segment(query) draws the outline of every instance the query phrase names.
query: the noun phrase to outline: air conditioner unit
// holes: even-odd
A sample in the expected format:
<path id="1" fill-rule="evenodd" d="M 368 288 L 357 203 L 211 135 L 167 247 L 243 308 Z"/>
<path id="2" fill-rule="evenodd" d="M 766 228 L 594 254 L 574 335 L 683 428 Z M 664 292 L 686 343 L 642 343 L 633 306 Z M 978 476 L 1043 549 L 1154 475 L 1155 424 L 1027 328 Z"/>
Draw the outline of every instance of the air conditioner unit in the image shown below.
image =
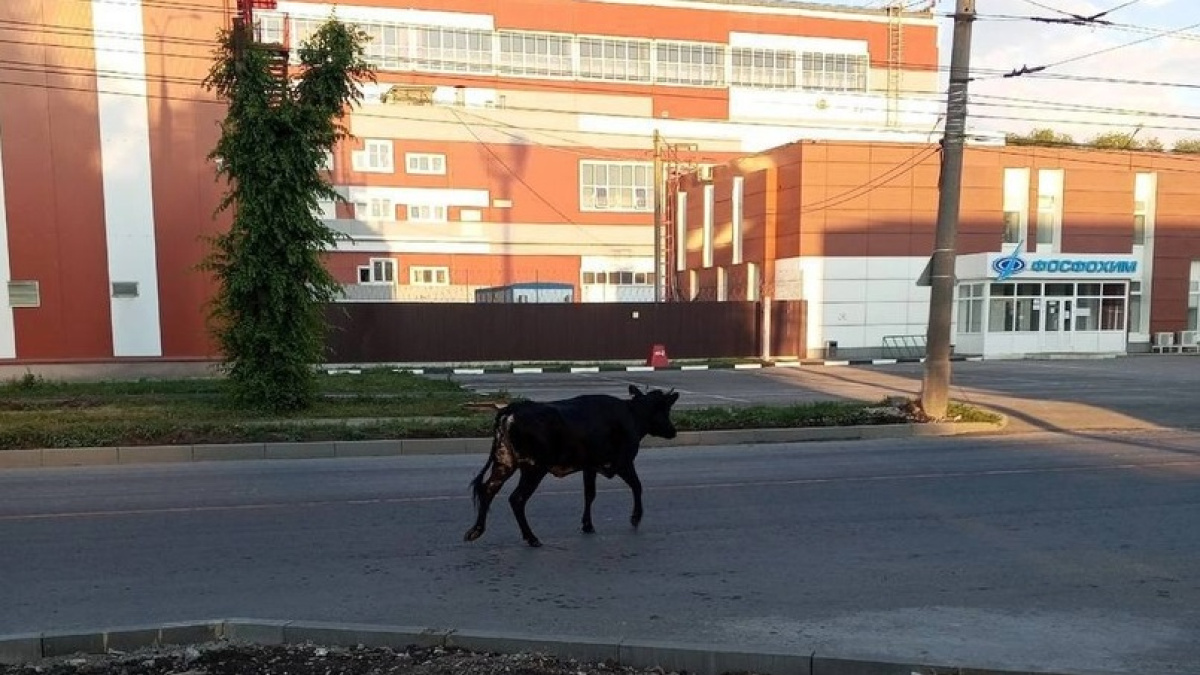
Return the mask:
<path id="1" fill-rule="evenodd" d="M 1190 330 L 1180 332 L 1180 346 L 1189 349 L 1195 349 L 1200 347 L 1200 343 L 1198 343 L 1198 337 L 1200 337 L 1200 331 Z"/>
<path id="2" fill-rule="evenodd" d="M 697 168 L 696 173 L 699 180 L 709 182 L 713 181 L 713 167 L 711 166 L 704 165 Z"/>
<path id="3" fill-rule="evenodd" d="M 1155 334 L 1154 345 L 1160 347 L 1167 347 L 1172 346 L 1176 343 L 1174 341 L 1175 337 L 1173 332 L 1158 332 Z"/>

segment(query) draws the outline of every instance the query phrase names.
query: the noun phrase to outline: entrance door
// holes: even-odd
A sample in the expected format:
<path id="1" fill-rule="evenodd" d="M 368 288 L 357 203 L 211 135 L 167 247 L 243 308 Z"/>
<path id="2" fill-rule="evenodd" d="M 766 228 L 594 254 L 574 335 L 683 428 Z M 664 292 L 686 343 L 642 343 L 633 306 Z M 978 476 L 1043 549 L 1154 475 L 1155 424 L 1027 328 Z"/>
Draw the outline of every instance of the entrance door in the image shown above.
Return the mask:
<path id="1" fill-rule="evenodd" d="M 1069 351 L 1072 344 L 1071 336 L 1073 299 L 1059 298 L 1045 298 L 1044 346 L 1047 351 Z"/>

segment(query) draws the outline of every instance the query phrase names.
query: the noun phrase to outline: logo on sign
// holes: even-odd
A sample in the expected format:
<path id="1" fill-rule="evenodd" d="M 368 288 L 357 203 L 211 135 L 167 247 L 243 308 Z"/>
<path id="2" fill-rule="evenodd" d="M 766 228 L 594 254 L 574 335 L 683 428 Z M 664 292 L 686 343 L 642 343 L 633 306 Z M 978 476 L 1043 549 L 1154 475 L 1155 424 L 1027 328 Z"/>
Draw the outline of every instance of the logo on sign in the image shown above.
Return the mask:
<path id="1" fill-rule="evenodd" d="M 998 258 L 993 261 L 991 267 L 997 274 L 997 281 L 1004 281 L 1025 269 L 1027 265 L 1025 260 L 1019 257 L 1020 246 L 1020 242 L 1010 255 Z"/>

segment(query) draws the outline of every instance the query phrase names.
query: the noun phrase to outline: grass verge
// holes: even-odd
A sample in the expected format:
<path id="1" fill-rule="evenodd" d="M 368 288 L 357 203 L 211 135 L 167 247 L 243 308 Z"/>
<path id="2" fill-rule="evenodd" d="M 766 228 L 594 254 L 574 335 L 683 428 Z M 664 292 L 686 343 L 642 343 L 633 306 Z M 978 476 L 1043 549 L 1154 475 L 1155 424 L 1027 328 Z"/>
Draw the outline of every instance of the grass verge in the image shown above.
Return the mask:
<path id="1" fill-rule="evenodd" d="M 488 436 L 495 411 L 479 403 L 508 401 L 508 395 L 482 397 L 461 387 L 448 377 L 426 377 L 384 369 L 368 369 L 359 374 L 320 375 L 321 400 L 314 407 L 294 415 L 270 415 L 231 406 L 224 392 L 225 381 L 217 378 L 89 382 L 54 382 L 30 375 L 0 383 L 0 450 L 14 449 L 195 444 L 473 437 Z M 781 406 L 745 406 L 678 409 L 673 416 L 679 431 L 912 423 L 915 419 L 897 414 L 897 408 L 884 402 L 826 402 Z M 949 417 L 958 421 L 998 421 L 998 415 L 953 403 Z"/>

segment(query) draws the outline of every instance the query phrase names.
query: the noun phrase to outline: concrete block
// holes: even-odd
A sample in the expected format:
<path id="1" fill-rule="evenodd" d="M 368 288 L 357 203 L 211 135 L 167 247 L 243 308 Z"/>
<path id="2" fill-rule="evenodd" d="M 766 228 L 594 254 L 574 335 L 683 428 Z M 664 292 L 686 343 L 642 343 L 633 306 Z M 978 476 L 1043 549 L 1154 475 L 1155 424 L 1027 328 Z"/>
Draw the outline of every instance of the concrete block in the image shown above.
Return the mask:
<path id="1" fill-rule="evenodd" d="M 193 446 L 193 461 L 201 461 L 246 460 L 265 459 L 265 443 L 249 443 L 247 444 L 206 444 Z"/>
<path id="2" fill-rule="evenodd" d="M 440 646 L 444 644 L 447 631 L 397 626 L 380 626 L 363 624 L 312 622 L 292 622 L 284 627 L 284 641 L 291 644 L 308 642 L 316 645 L 353 647 L 360 644 L 369 647 L 388 647 L 399 649 L 412 645 L 424 647 Z"/>
<path id="3" fill-rule="evenodd" d="M 232 618 L 225 621 L 222 628 L 222 634 L 223 638 L 232 642 L 245 644 L 274 645 L 285 644 L 285 628 L 293 622 L 287 621 L 264 620 Z"/>
<path id="4" fill-rule="evenodd" d="M 180 645 L 201 644 L 218 640 L 222 637 L 223 625 L 221 621 L 199 621 L 197 622 L 180 622 L 164 623 L 161 627 L 159 635 L 159 644 L 170 645 Z"/>
<path id="5" fill-rule="evenodd" d="M 170 463 L 192 462 L 192 446 L 188 445 L 181 446 L 123 446 L 118 448 L 118 463 L 123 464 Z"/>
<path id="6" fill-rule="evenodd" d="M 62 632 L 47 632 L 42 635 L 42 653 L 44 658 L 49 658 L 79 654 L 101 654 L 105 652 L 105 634 L 101 632 L 70 633 Z"/>
<path id="7" fill-rule="evenodd" d="M 43 460 L 43 454 L 41 449 L 17 449 L 15 450 L 0 450 L 0 469 L 27 468 L 41 467 Z"/>
<path id="8" fill-rule="evenodd" d="M 106 629 L 104 633 L 104 651 L 115 650 L 127 652 L 159 644 L 160 626 L 132 626 L 130 627 L 117 627 Z"/>
<path id="9" fill-rule="evenodd" d="M 0 664 L 10 665 L 32 663 L 42 658 L 42 635 L 35 633 L 28 634 L 16 634 L 0 636 Z"/>
<path id="10" fill-rule="evenodd" d="M 564 659 L 573 659 L 586 663 L 602 662 L 607 660 L 618 661 L 620 656 L 619 646 L 615 642 L 580 638 L 535 638 L 514 634 L 486 631 L 451 631 L 446 637 L 445 646 L 450 647 L 458 647 L 479 652 L 495 652 L 508 654 L 523 652 L 537 652 L 549 654 Z"/>
<path id="11" fill-rule="evenodd" d="M 264 452 L 267 459 L 299 459 L 332 458 L 336 456 L 334 441 L 324 442 L 294 442 L 266 443 Z"/>
<path id="12" fill-rule="evenodd" d="M 398 439 L 390 439 L 388 440 L 346 441 L 336 441 L 335 446 L 335 456 L 340 457 L 373 457 L 394 456 L 402 454 L 402 442 Z"/>
<path id="13" fill-rule="evenodd" d="M 106 465 L 115 465 L 118 461 L 117 447 L 88 447 L 86 448 L 52 448 L 42 450 L 42 466 L 48 467 Z"/>

